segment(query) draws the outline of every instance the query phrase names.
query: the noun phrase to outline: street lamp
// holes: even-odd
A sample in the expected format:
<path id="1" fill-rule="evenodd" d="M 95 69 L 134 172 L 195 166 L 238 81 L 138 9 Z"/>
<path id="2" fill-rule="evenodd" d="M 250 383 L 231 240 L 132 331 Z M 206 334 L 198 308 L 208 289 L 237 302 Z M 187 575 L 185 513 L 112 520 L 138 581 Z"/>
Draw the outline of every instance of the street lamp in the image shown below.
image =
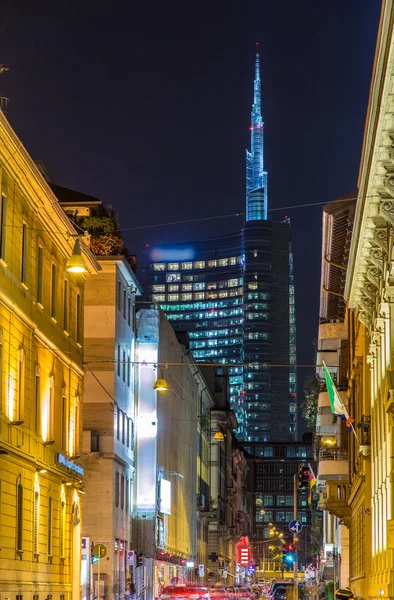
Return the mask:
<path id="1" fill-rule="evenodd" d="M 159 372 L 159 376 L 154 385 L 154 390 L 159 391 L 168 391 L 169 389 L 168 385 L 165 379 L 164 380 L 163 372 L 161 369 Z"/>
<path id="2" fill-rule="evenodd" d="M 70 273 L 78 273 L 76 274 L 85 273 L 88 271 L 85 260 L 83 258 L 79 239 L 76 239 L 72 255 L 68 259 L 66 263 L 65 270 Z"/>

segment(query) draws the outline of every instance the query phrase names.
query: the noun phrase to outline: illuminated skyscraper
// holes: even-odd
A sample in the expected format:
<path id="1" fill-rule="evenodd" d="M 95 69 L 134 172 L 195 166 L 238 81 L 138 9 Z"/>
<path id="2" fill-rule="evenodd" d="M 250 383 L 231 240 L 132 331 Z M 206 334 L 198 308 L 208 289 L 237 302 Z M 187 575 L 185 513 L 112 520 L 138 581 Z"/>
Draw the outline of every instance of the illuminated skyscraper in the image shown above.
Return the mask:
<path id="1" fill-rule="evenodd" d="M 294 290 L 290 227 L 288 218 L 278 224 L 267 220 L 267 176 L 263 163 L 263 123 L 261 113 L 261 90 L 259 57 L 256 53 L 254 94 L 251 128 L 251 151 L 247 152 L 246 221 L 242 229 L 228 235 L 182 244 L 150 248 L 146 261 L 145 290 L 150 299 L 160 304 L 176 331 L 187 331 L 191 341 L 190 346 L 197 361 L 229 365 L 230 403 L 237 416 L 239 427 L 237 434 L 240 440 L 254 442 L 295 440 L 297 427 Z"/>
<path id="2" fill-rule="evenodd" d="M 246 150 L 246 207 L 247 221 L 262 220 L 267 219 L 268 190 L 267 189 L 267 173 L 264 169 L 264 125 L 261 110 L 261 91 L 260 68 L 260 59 L 257 44 L 257 51 L 255 61 L 254 101 L 252 106 L 250 132 L 251 130 L 251 151 Z"/>

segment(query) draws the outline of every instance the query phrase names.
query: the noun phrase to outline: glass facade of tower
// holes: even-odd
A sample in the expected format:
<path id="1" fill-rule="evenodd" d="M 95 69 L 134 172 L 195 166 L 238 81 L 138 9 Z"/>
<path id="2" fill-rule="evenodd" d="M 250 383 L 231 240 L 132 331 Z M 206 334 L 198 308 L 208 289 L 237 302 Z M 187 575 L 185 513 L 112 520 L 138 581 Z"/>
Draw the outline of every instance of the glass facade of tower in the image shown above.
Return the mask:
<path id="1" fill-rule="evenodd" d="M 261 112 L 261 90 L 259 57 L 257 53 L 255 65 L 254 98 L 251 123 L 251 152 L 247 151 L 246 196 L 246 222 L 242 230 L 225 236 L 183 244 L 151 248 L 145 258 L 145 292 L 149 294 L 149 299 L 159 304 L 176 331 L 186 331 L 189 335 L 194 358 L 199 362 L 229 365 L 230 402 L 239 422 L 238 438 L 242 440 L 252 442 L 296 440 L 297 422 L 294 293 L 293 268 L 289 220 L 276 224 L 267 220 L 267 174 L 264 170 L 263 157 L 263 122 Z"/>
<path id="2" fill-rule="evenodd" d="M 161 306 L 175 330 L 188 332 L 194 357 L 199 362 L 229 365 L 230 403 L 236 413 L 239 424 L 238 438 L 250 441 L 262 441 L 295 439 L 297 413 L 295 389 L 295 376 L 290 365 L 296 345 L 291 345 L 290 328 L 294 313 L 294 289 L 289 255 L 290 237 L 290 223 L 273 223 L 269 221 L 253 221 L 245 224 L 242 230 L 230 235 L 184 244 L 151 248 L 146 258 L 145 287 L 150 299 Z"/>

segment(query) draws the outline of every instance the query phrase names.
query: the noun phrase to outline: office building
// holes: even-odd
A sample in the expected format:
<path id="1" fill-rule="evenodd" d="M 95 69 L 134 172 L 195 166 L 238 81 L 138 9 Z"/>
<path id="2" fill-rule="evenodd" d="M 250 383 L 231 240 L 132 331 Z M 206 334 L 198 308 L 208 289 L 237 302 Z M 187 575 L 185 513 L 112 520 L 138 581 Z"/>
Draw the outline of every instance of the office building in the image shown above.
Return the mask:
<path id="1" fill-rule="evenodd" d="M 254 94 L 251 122 L 251 151 L 247 153 L 246 186 L 246 222 L 240 231 L 210 239 L 169 246 L 156 246 L 148 249 L 145 268 L 145 293 L 164 310 L 175 331 L 188 331 L 194 358 L 200 362 L 225 364 L 229 366 L 231 406 L 235 412 L 239 426 L 237 433 L 239 439 L 255 442 L 296 439 L 297 424 L 296 375 L 294 364 L 296 360 L 293 268 L 289 219 L 276 223 L 266 219 L 268 203 L 267 186 L 268 175 L 264 168 L 263 136 L 264 130 L 261 108 L 261 88 L 259 58 L 257 53 L 255 71 Z"/>

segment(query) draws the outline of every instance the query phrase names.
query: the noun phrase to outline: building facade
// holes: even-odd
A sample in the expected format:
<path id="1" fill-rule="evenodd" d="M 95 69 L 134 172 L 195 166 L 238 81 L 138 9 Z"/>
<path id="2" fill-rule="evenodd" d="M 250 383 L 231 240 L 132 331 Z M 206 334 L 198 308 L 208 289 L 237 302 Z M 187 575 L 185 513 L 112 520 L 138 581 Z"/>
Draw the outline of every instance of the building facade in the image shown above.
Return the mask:
<path id="1" fill-rule="evenodd" d="M 76 600 L 80 598 L 81 494 L 83 490 L 83 469 L 76 461 L 80 453 L 82 432 L 83 368 L 82 364 L 84 291 L 86 274 L 68 274 L 65 269 L 67 260 L 72 255 L 76 232 L 59 206 L 55 197 L 5 118 L 0 111 L 0 232 L 0 371 L 1 399 L 0 422 L 0 595 L 12 599 L 36 600 L 43 597 L 58 600 Z M 89 273 L 95 273 L 100 268 L 90 252 L 83 243 L 82 248 Z"/>
<path id="2" fill-rule="evenodd" d="M 348 406 L 347 381 L 349 366 L 348 322 L 344 290 L 356 205 L 357 189 L 331 204 L 325 205 L 323 210 L 321 280 L 319 322 L 317 357 L 317 376 L 320 386 L 318 402 L 316 429 L 316 454 L 318 461 L 316 488 L 319 494 L 319 506 L 323 511 L 323 554 L 320 566 L 320 576 L 323 581 L 334 580 L 334 586 L 343 588 L 349 585 L 349 542 L 350 510 L 348 506 L 349 486 L 348 451 L 349 432 L 342 420 L 333 416 L 327 391 L 322 365 L 324 360 L 344 404 Z"/>
<path id="3" fill-rule="evenodd" d="M 392 534 L 394 518 L 393 447 L 393 387 L 393 236 L 394 222 L 393 161 L 394 103 L 392 91 L 394 71 L 393 1 L 383 2 L 371 85 L 358 183 L 359 191 L 347 272 L 345 295 L 348 305 L 350 358 L 349 367 L 349 413 L 355 420 L 358 439 L 351 435 L 349 441 L 349 466 L 351 487 L 348 502 L 350 510 L 350 586 L 355 595 L 367 598 L 392 598 L 394 593 L 394 575 L 392 570 L 394 547 Z"/>
<path id="4" fill-rule="evenodd" d="M 253 495 L 254 499 L 254 529 L 255 533 L 254 554 L 257 562 L 266 564 L 265 571 L 280 570 L 281 562 L 276 557 L 281 554 L 282 536 L 285 541 L 290 541 L 291 535 L 288 529 L 288 524 L 294 519 L 294 476 L 298 474 L 298 468 L 303 465 L 313 464 L 313 448 L 311 439 L 306 439 L 301 442 L 270 442 L 254 444 L 245 444 L 245 449 L 250 455 L 249 464 L 251 471 L 250 477 L 254 483 Z M 297 517 L 303 525 L 304 529 L 299 541 L 299 566 L 305 565 L 308 552 L 307 528 L 310 524 L 310 519 L 307 490 L 302 490 L 298 495 Z"/>
<path id="5" fill-rule="evenodd" d="M 131 566 L 127 561 L 127 552 L 132 549 L 132 533 L 131 528 L 134 490 L 135 468 L 134 450 L 135 440 L 136 405 L 134 391 L 135 329 L 135 296 L 142 292 L 131 268 L 124 256 L 99 257 L 101 273 L 87 285 L 85 292 L 85 305 L 86 313 L 84 333 L 86 374 L 83 419 L 83 453 L 80 460 L 86 471 L 84 505 L 84 516 L 82 530 L 88 560 L 90 547 L 102 543 L 106 548 L 106 556 L 100 565 L 101 594 L 110 600 L 119 600 L 131 592 L 133 574 Z M 84 576 L 85 598 L 89 598 L 89 589 L 98 590 L 98 564 L 94 563 L 91 573 L 87 568 Z"/>
<path id="6" fill-rule="evenodd" d="M 199 362 L 222 363 L 229 367 L 231 408 L 236 412 L 239 439 L 253 442 L 289 439 L 296 439 L 297 423 L 296 378 L 295 364 L 296 358 L 294 296 L 294 280 L 289 219 L 277 224 L 267 220 L 267 174 L 264 170 L 263 157 L 263 123 L 261 113 L 261 87 L 259 67 L 259 56 L 257 53 L 251 131 L 251 151 L 247 153 L 247 220 L 242 230 L 216 238 L 187 243 L 153 247 L 147 251 L 145 275 L 145 293 L 164 310 L 175 331 L 188 331 L 194 356 Z"/>

